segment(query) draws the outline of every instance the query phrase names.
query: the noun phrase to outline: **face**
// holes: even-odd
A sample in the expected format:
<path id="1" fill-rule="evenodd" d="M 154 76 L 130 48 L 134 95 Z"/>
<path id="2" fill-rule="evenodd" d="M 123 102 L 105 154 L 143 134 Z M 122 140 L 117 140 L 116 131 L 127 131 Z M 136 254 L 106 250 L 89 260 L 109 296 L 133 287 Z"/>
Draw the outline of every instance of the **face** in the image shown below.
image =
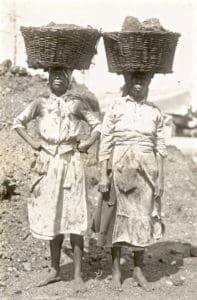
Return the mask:
<path id="1" fill-rule="evenodd" d="M 57 68 L 58 69 L 54 69 L 50 70 L 49 77 L 49 84 L 52 91 L 52 92 L 58 96 L 60 96 L 64 94 L 67 90 L 70 82 L 70 74 L 69 74 L 65 71 L 63 69 Z"/>
<path id="2" fill-rule="evenodd" d="M 136 73 L 128 75 L 127 74 L 126 81 L 127 86 L 128 84 L 128 89 L 129 95 L 133 97 L 135 101 L 139 102 L 142 100 L 146 99 L 148 94 L 148 88 L 151 80 L 151 76 L 149 74 L 141 73 Z"/>

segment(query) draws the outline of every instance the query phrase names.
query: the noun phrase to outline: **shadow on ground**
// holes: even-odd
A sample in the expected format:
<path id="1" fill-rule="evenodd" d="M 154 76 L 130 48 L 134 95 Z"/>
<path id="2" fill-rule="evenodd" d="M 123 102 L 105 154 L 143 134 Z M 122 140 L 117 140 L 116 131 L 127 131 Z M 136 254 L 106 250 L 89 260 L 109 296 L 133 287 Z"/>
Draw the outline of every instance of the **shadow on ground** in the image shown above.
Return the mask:
<path id="1" fill-rule="evenodd" d="M 184 258 L 190 256 L 190 251 L 191 245 L 188 243 L 168 241 L 164 241 L 152 245 L 146 249 L 144 264 L 144 273 L 148 281 L 152 282 L 156 282 L 163 278 L 163 277 L 167 277 L 177 273 L 184 263 Z M 102 249 L 96 246 L 95 240 L 91 240 L 90 245 L 89 252 L 84 254 L 83 269 L 84 270 L 83 277 L 85 281 L 92 279 L 101 279 L 101 280 L 109 278 L 111 275 L 111 258 L 110 249 Z M 123 282 L 127 279 L 132 277 L 133 265 L 133 259 L 131 250 L 128 248 L 122 248 L 122 254 L 121 265 Z M 71 281 L 73 277 L 73 262 L 71 261 L 72 257 L 72 252 L 69 248 L 64 248 L 64 253 L 70 258 L 70 262 L 62 265 L 61 268 L 61 276 L 63 281 Z"/>

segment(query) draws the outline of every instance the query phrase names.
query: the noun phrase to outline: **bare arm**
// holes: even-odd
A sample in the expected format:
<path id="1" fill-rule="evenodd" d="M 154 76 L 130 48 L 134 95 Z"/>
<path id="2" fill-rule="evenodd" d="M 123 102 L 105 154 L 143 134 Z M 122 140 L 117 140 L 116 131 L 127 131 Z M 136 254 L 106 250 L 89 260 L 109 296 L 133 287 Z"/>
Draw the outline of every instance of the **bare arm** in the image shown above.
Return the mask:
<path id="1" fill-rule="evenodd" d="M 156 156 L 158 168 L 158 176 L 155 187 L 155 191 L 154 193 L 155 197 L 162 197 L 164 190 L 164 157 L 163 157 L 159 154 L 156 155 Z"/>
<path id="2" fill-rule="evenodd" d="M 82 111 L 82 113 L 85 118 L 87 122 L 90 126 L 92 129 L 92 130 L 91 134 L 87 140 L 83 141 L 80 142 L 78 146 L 78 150 L 82 152 L 87 152 L 90 147 L 100 138 L 101 124 L 101 123 L 98 117 L 90 110 L 86 110 Z"/>
<path id="3" fill-rule="evenodd" d="M 109 190 L 110 183 L 109 178 L 107 174 L 108 166 L 108 160 L 106 159 L 107 160 L 103 160 L 100 164 L 100 178 L 99 187 L 99 191 L 103 193 L 108 192 Z"/>
<path id="4" fill-rule="evenodd" d="M 19 127 L 20 128 L 15 128 L 16 131 L 19 135 L 20 136 L 34 149 L 37 150 L 41 150 L 41 143 L 38 141 L 34 141 L 36 140 L 32 138 L 27 132 L 25 128 L 21 128 Z"/>
<path id="5" fill-rule="evenodd" d="M 39 101 L 34 101 L 18 116 L 14 119 L 13 127 L 19 135 L 20 136 L 34 149 L 36 150 L 40 150 L 41 148 L 41 143 L 37 141 L 33 138 L 27 133 L 27 124 L 32 120 L 39 116 L 40 110 L 40 105 Z"/>
<path id="6" fill-rule="evenodd" d="M 156 155 L 158 170 L 158 176 L 155 187 L 155 193 L 154 193 L 156 197 L 162 197 L 164 190 L 164 160 L 167 154 L 165 142 L 164 124 L 164 120 L 163 116 L 159 110 L 157 110 L 157 114 L 156 125 L 157 125 L 156 130 L 156 136 L 155 145 Z"/>
<path id="7" fill-rule="evenodd" d="M 98 131 L 94 131 L 90 137 L 86 140 L 85 141 L 81 141 L 79 145 L 78 146 L 78 150 L 81 152 L 87 152 L 87 151 L 96 141 L 97 140 L 98 140 L 100 136 L 100 132 Z"/>

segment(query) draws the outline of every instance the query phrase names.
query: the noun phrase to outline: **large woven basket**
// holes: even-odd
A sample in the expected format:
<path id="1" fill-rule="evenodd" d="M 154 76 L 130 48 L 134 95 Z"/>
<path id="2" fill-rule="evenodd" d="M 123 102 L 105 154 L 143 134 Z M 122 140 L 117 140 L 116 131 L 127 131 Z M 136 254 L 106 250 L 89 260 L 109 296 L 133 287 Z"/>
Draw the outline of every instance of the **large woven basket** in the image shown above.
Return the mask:
<path id="1" fill-rule="evenodd" d="M 180 34 L 172 32 L 166 31 L 140 31 L 138 32 L 132 31 L 128 32 L 112 32 L 104 33 L 103 35 L 108 65 L 109 72 L 116 73 L 121 73 L 131 71 L 139 71 L 159 73 L 171 73 L 176 46 L 179 38 Z"/>
<path id="2" fill-rule="evenodd" d="M 38 27 L 25 27 L 21 26 L 21 31 L 24 38 L 27 56 L 27 62 L 29 67 L 37 69 L 38 68 L 44 68 L 60 66 L 72 69 L 88 69 L 91 63 L 93 57 L 96 53 L 96 46 L 100 37 L 99 31 L 94 29 L 85 28 L 53 27 L 48 26 Z"/>

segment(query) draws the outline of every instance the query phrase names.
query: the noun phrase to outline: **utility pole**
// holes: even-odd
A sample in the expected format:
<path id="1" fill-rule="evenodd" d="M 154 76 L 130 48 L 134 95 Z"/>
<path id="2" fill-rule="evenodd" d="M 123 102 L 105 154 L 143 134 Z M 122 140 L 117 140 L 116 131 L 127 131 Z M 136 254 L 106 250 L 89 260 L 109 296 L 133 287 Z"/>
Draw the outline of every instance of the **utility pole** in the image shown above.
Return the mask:
<path id="1" fill-rule="evenodd" d="M 0 29 L 0 33 L 10 36 L 8 39 L 9 41 L 11 37 L 12 43 L 12 47 L 11 45 L 12 51 L 11 58 L 14 66 L 17 62 L 17 52 L 18 34 L 19 36 L 18 27 L 18 18 L 21 18 L 21 16 L 17 15 L 17 1 L 15 0 L 10 0 L 10 6 L 6 10 L 3 10 L 3 6 L 2 5 L 2 9 L 0 12 L 0 17 L 2 14 L 4 21 L 3 23 L 2 21 L 3 26 L 4 27 Z M 6 26 L 7 24 L 7 28 Z"/>
<path id="2" fill-rule="evenodd" d="M 13 23 L 13 31 L 14 43 L 13 58 L 13 65 L 16 66 L 17 50 L 17 23 L 16 8 L 16 2 L 17 1 L 13 0 L 13 7 L 12 12 L 10 16 L 10 19 Z"/>

